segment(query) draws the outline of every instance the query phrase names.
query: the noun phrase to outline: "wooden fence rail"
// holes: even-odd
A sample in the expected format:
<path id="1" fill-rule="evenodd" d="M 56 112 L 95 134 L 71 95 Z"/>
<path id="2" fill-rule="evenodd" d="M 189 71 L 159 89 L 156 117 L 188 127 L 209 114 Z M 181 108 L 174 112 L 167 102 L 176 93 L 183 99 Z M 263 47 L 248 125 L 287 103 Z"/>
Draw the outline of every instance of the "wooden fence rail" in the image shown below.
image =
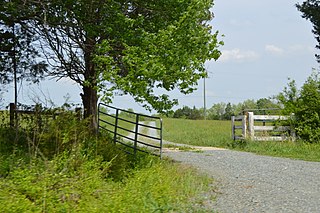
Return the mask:
<path id="1" fill-rule="evenodd" d="M 43 108 L 39 105 L 34 106 L 34 109 L 24 110 L 18 109 L 18 107 L 16 107 L 14 103 L 10 103 L 9 106 L 9 123 L 10 127 L 14 127 L 18 124 L 17 122 L 18 118 L 18 114 L 20 114 L 36 116 L 38 117 L 38 125 L 41 126 L 43 116 L 49 117 L 53 119 L 54 119 L 62 113 L 60 112 L 55 112 L 43 110 Z M 80 121 L 81 118 L 81 108 L 76 108 L 75 110 L 75 114 Z"/>

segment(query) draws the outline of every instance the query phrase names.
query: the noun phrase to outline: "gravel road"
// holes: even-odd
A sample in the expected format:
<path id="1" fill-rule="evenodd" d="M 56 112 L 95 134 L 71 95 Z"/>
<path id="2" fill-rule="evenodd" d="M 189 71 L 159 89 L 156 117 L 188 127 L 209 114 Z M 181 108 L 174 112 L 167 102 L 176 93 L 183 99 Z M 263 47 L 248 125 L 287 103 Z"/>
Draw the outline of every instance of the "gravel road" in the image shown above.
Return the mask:
<path id="1" fill-rule="evenodd" d="M 189 152 L 164 149 L 163 155 L 171 158 L 181 163 L 191 165 L 199 170 L 199 172 L 205 172 L 214 178 L 216 182 L 214 186 L 217 198 L 215 202 L 211 202 L 207 203 L 208 211 L 213 210 L 224 213 L 247 212 L 263 212 L 278 213 L 283 212 L 287 213 L 292 212 L 310 213 L 315 212 L 320 212 L 320 162 L 310 162 L 273 157 L 263 156 L 250 153 L 222 149 L 201 147 L 201 152 L 188 151 Z"/>
<path id="2" fill-rule="evenodd" d="M 216 181 L 217 201 L 209 207 L 220 212 L 316 212 L 320 212 L 320 163 L 314 162 L 309 162 L 280 158 L 261 156 L 249 153 L 227 150 L 216 149 L 206 150 L 201 153 L 195 152 L 175 152 L 167 150 L 163 154 L 177 161 L 194 166 L 199 170 L 212 176 Z"/>

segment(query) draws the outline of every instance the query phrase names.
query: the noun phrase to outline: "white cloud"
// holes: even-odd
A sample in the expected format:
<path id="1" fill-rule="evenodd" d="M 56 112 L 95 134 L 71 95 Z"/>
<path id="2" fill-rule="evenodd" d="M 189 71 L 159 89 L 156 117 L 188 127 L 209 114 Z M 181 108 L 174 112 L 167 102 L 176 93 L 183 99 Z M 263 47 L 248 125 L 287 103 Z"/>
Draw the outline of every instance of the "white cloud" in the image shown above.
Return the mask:
<path id="1" fill-rule="evenodd" d="M 259 54 L 254 51 L 250 50 L 241 50 L 237 48 L 230 50 L 226 50 L 222 51 L 222 54 L 218 61 L 223 62 L 228 62 L 232 61 L 239 62 L 251 61 L 255 60 L 259 58 Z"/>
<path id="2" fill-rule="evenodd" d="M 303 45 L 297 44 L 293 45 L 291 45 L 288 49 L 289 52 L 292 53 L 311 53 L 315 52 L 315 48 L 310 46 Z"/>
<path id="3" fill-rule="evenodd" d="M 313 48 L 309 46 L 297 44 L 296 44 L 283 48 L 281 48 L 277 46 L 273 45 L 266 45 L 265 47 L 265 51 L 266 51 L 272 55 L 279 56 L 287 56 L 300 55 L 309 54 L 314 52 L 314 48 Z"/>
<path id="4" fill-rule="evenodd" d="M 274 45 L 269 45 L 271 44 L 267 45 L 266 44 L 265 49 L 266 51 L 274 55 L 279 55 L 277 56 L 282 55 L 283 55 L 285 51 L 281 48 Z"/>

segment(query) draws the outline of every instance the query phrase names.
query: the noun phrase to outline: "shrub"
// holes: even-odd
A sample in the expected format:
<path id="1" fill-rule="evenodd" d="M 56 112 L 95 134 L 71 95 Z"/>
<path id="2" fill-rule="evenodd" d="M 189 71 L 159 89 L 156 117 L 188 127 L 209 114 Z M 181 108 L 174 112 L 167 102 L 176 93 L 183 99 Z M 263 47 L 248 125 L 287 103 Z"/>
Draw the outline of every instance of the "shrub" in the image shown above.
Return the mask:
<path id="1" fill-rule="evenodd" d="M 315 72 L 306 80 L 300 91 L 297 89 L 294 81 L 291 81 L 285 89 L 284 92 L 279 94 L 277 98 L 283 104 L 284 108 L 283 110 L 284 114 L 294 113 L 295 115 L 293 120 L 291 121 L 296 130 L 297 136 L 304 140 L 312 143 L 316 143 L 320 142 L 320 74 Z"/>

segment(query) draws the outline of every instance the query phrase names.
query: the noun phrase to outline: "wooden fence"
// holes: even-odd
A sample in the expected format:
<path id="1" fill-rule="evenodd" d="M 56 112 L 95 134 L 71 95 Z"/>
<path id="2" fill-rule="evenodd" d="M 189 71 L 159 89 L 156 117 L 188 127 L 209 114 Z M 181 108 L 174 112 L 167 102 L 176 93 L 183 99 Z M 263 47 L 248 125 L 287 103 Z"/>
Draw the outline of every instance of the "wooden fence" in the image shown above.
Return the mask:
<path id="1" fill-rule="evenodd" d="M 258 141 L 276 141 L 295 140 L 295 133 L 293 129 L 289 126 L 277 126 L 273 124 L 277 121 L 284 121 L 289 119 L 289 116 L 269 115 L 256 115 L 255 116 L 253 112 L 249 112 L 244 115 L 238 116 L 232 116 L 231 120 L 232 122 L 232 136 L 233 140 L 241 140 L 248 139 Z M 236 130 L 241 129 L 241 134 Z M 263 125 L 255 125 L 260 122 Z M 241 125 L 237 125 L 238 122 L 241 122 Z"/>
<path id="2" fill-rule="evenodd" d="M 10 103 L 9 108 L 9 123 L 10 127 L 16 127 L 14 126 L 19 125 L 18 122 L 18 115 L 24 115 L 28 116 L 29 115 L 33 116 L 36 120 L 37 126 L 41 127 L 41 126 L 43 123 L 43 118 L 47 118 L 54 119 L 62 113 L 60 112 L 49 111 L 43 110 L 43 109 L 41 105 L 36 105 L 32 107 L 27 107 L 31 109 L 24 109 L 22 110 L 17 107 L 14 103 Z M 76 108 L 75 110 L 77 118 L 81 119 L 81 108 Z"/>

